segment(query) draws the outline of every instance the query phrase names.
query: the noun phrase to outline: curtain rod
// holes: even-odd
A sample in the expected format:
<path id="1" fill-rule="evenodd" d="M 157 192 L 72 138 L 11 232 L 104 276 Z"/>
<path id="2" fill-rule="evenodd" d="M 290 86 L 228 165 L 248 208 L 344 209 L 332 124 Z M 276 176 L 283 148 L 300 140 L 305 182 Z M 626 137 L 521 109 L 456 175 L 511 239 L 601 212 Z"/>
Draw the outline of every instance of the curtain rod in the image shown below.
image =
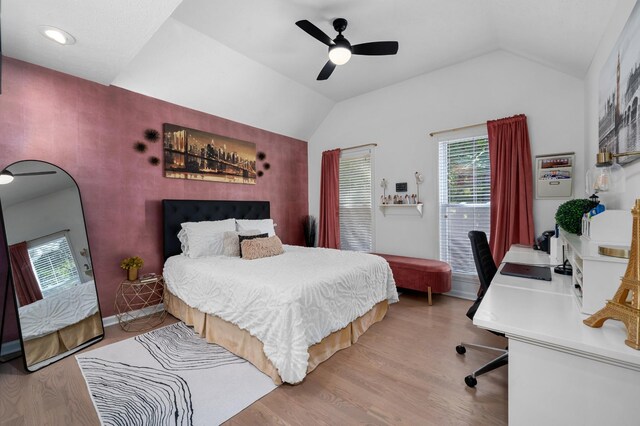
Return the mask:
<path id="1" fill-rule="evenodd" d="M 351 150 L 364 147 L 371 146 L 377 147 L 377 143 L 368 143 L 370 144 L 366 144 L 354 146 L 346 148 L 341 148 L 341 151 L 344 151 Z"/>
<path id="2" fill-rule="evenodd" d="M 436 131 L 428 134 L 432 137 L 438 134 L 440 134 L 458 130 L 462 130 L 465 129 L 475 127 L 482 125 L 486 125 L 486 121 L 485 123 L 481 123 L 463 126 L 444 130 Z"/>

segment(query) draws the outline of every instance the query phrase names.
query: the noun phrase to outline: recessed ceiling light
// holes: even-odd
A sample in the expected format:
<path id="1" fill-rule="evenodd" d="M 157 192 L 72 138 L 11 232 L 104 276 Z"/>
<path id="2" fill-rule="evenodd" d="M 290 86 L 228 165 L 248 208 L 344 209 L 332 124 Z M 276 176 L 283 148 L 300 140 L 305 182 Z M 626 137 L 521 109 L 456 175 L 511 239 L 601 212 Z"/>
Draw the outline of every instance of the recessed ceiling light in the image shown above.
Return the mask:
<path id="1" fill-rule="evenodd" d="M 76 42 L 75 38 L 70 34 L 65 31 L 55 27 L 43 25 L 38 27 L 40 33 L 47 38 L 56 42 L 63 45 L 71 45 Z"/>

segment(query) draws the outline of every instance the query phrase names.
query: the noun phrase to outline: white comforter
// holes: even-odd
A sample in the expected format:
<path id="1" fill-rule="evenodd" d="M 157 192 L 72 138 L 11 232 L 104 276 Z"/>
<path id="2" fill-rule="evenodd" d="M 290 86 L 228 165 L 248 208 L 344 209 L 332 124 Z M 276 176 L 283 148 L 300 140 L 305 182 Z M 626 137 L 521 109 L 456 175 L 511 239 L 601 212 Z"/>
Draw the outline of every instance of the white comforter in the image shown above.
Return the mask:
<path id="1" fill-rule="evenodd" d="M 305 377 L 308 363 L 308 348 L 333 332 L 343 328 L 381 301 L 398 302 L 398 296 L 390 267 L 383 258 L 367 254 L 327 249 L 285 246 L 285 253 L 278 256 L 254 260 L 247 260 L 236 257 L 219 256 L 191 259 L 181 255 L 171 257 L 166 261 L 163 272 L 167 288 L 190 306 L 235 324 L 259 339 L 264 344 L 264 353 L 277 369 L 283 382 L 298 383 Z"/>
<path id="2" fill-rule="evenodd" d="M 49 296 L 30 304 L 19 308 L 20 325 L 23 339 L 28 340 L 43 336 L 78 322 L 94 314 L 98 311 L 97 299 L 94 281 L 91 280 Z"/>

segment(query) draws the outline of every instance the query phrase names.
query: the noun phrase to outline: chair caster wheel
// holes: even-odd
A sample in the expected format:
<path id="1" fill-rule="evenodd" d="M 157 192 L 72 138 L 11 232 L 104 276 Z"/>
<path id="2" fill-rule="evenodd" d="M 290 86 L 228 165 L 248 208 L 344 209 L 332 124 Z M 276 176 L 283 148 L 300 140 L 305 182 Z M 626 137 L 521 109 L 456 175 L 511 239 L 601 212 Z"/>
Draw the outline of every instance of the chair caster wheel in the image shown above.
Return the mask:
<path id="1" fill-rule="evenodd" d="M 459 345 L 457 346 L 456 347 L 456 352 L 461 355 L 466 353 L 466 349 L 463 345 Z"/>
<path id="2" fill-rule="evenodd" d="M 477 381 L 473 376 L 469 375 L 470 376 L 466 376 L 464 380 L 467 386 L 471 388 L 473 388 L 477 385 Z"/>

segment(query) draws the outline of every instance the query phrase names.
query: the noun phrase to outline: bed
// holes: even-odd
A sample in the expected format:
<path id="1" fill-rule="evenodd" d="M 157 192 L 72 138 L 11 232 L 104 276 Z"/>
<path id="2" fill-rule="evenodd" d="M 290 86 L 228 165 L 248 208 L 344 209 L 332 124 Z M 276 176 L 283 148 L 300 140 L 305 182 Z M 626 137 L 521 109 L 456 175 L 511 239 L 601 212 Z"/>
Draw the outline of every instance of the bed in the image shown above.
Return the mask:
<path id="1" fill-rule="evenodd" d="M 95 337 L 102 334 L 102 323 L 98 307 L 94 280 L 77 285 L 19 308 L 20 323 L 23 342 L 25 348 L 26 362 L 29 366 L 57 355 L 66 352 Z"/>
<path id="2" fill-rule="evenodd" d="M 173 315 L 182 320 L 210 342 L 215 343 L 248 360 L 277 383 L 298 383 L 319 364 L 339 350 L 352 345 L 371 325 L 384 318 L 389 304 L 397 301 L 398 297 L 391 269 L 384 259 L 368 254 L 325 249 L 284 246 L 284 253 L 270 258 L 251 260 L 225 256 L 211 256 L 195 259 L 182 255 L 177 235 L 181 228 L 181 223 L 232 218 L 241 219 L 269 219 L 269 203 L 262 201 L 219 201 L 163 200 L 164 227 L 165 285 L 165 308 Z"/>

